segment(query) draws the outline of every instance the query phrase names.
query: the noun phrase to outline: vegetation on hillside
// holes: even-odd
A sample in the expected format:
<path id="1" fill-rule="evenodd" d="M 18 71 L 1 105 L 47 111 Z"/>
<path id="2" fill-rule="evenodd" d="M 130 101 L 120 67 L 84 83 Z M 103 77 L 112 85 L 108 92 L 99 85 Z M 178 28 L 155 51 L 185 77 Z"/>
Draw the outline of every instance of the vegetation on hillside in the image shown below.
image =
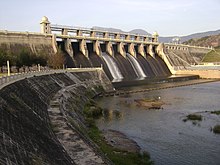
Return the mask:
<path id="1" fill-rule="evenodd" d="M 207 53 L 204 57 L 202 61 L 203 62 L 220 62 L 220 48 L 216 48 L 218 49 L 215 49 Z"/>
<path id="2" fill-rule="evenodd" d="M 215 48 L 220 46 L 220 33 L 219 35 L 205 36 L 207 37 L 197 38 L 191 39 L 187 41 L 183 42 L 183 44 L 192 45 L 198 46 L 202 46 L 206 47 L 211 46 Z"/>
<path id="3" fill-rule="evenodd" d="M 203 59 L 202 62 L 220 62 L 220 33 L 219 35 L 205 36 L 207 37 L 197 38 L 191 39 L 183 43 L 184 44 L 190 45 L 209 47 L 211 46 L 215 49 L 211 51 L 206 54 Z"/>

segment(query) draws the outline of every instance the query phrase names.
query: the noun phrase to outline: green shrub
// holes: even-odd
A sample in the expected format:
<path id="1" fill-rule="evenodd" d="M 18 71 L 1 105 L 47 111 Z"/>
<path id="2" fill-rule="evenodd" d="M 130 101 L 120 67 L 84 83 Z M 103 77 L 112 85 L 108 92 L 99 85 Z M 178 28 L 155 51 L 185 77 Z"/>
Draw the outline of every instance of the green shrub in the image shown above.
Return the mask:
<path id="1" fill-rule="evenodd" d="M 192 120 L 196 120 L 201 121 L 202 120 L 202 116 L 197 114 L 190 114 L 186 116 L 187 118 L 183 121 Z"/>
<path id="2" fill-rule="evenodd" d="M 211 115 L 212 114 L 220 115 L 220 111 L 211 111 Z"/>
<path id="3" fill-rule="evenodd" d="M 220 134 L 220 125 L 216 125 L 215 127 L 214 125 L 213 131 L 214 133 L 219 134 Z"/>

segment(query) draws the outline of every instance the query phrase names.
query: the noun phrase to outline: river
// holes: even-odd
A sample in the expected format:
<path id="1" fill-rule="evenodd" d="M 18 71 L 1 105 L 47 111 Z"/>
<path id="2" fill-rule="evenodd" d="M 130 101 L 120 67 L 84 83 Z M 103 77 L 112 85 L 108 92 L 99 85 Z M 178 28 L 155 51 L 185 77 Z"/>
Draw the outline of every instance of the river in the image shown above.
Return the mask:
<path id="1" fill-rule="evenodd" d="M 120 131 L 138 143 L 142 150 L 150 153 L 152 159 L 156 165 L 220 165 L 220 134 L 214 134 L 211 130 L 215 125 L 220 124 L 220 115 L 211 114 L 210 111 L 220 111 L 220 82 L 213 82 L 210 83 L 188 86 L 158 90 L 143 93 L 139 93 L 122 96 L 118 96 L 102 98 L 97 99 L 98 104 L 102 107 L 108 109 L 108 115 L 97 120 L 97 125 L 101 130 L 110 129 Z M 146 108 L 138 106 L 134 104 L 135 100 L 140 98 L 151 99 L 158 99 L 165 103 L 160 110 L 151 109 L 147 110 Z M 202 115 L 203 120 L 195 122 L 189 121 L 184 122 L 183 119 L 185 119 L 187 114 L 197 113 Z"/>

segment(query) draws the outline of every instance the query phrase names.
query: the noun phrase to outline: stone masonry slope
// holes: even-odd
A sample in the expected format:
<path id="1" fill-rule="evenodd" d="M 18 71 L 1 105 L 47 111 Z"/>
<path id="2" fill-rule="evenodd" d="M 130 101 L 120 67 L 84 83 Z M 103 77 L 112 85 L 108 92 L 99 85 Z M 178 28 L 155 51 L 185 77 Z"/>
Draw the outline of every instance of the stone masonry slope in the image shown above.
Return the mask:
<path id="1" fill-rule="evenodd" d="M 0 90 L 0 164 L 42 164 L 63 165 L 76 164 L 78 160 L 74 159 L 74 155 L 70 155 L 69 148 L 67 149 L 62 141 L 59 140 L 59 134 L 56 133 L 56 128 L 51 117 L 51 109 L 54 113 L 58 112 L 56 108 L 49 108 L 49 103 L 55 103 L 50 101 L 57 97 L 55 97 L 58 91 L 63 89 L 67 89 L 68 86 L 76 88 L 79 90 L 82 88 L 89 87 L 88 82 L 93 84 L 91 88 L 95 91 L 97 86 L 104 85 L 104 89 L 111 88 L 111 86 L 102 70 L 101 70 L 87 72 L 86 74 L 82 72 L 72 73 L 73 72 L 51 74 L 51 75 L 38 76 L 21 80 L 7 86 Z M 70 127 L 63 125 L 63 133 L 71 132 L 71 136 L 67 138 L 71 138 L 72 144 L 81 138 L 77 133 L 72 133 Z M 91 151 L 89 154 L 94 156 L 98 154 L 92 154 L 94 148 L 84 142 Z M 95 159 L 99 162 L 104 162 L 101 157 L 97 156 Z M 83 81 L 87 82 L 87 86 L 83 85 Z M 75 151 L 75 148 L 70 149 Z M 63 122 L 63 119 L 59 120 Z M 71 137 L 77 137 L 75 139 Z M 48 112 L 48 107 L 50 111 Z"/>

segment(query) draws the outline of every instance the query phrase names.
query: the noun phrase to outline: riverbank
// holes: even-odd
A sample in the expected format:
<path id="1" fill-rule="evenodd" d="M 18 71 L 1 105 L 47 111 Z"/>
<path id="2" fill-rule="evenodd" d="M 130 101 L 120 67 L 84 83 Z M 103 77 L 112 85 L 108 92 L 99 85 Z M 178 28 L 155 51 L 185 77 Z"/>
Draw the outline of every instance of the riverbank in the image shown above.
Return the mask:
<path id="1" fill-rule="evenodd" d="M 189 79 L 188 81 L 188 79 L 184 81 L 168 82 L 160 82 L 152 84 L 148 84 L 144 85 L 129 87 L 122 87 L 118 89 L 118 90 L 101 93 L 100 92 L 99 97 L 104 97 L 115 96 L 126 95 L 134 93 L 140 93 L 147 92 L 155 90 L 159 90 L 164 89 L 173 88 L 187 86 L 196 85 L 206 83 L 215 82 L 220 81 L 220 79 Z"/>
<path id="2" fill-rule="evenodd" d="M 148 151 L 155 165 L 173 164 L 184 165 L 192 165 L 190 164 L 201 165 L 210 164 L 214 165 L 220 162 L 219 156 L 220 148 L 215 146 L 220 146 L 219 134 L 214 133 L 214 127 L 220 123 L 220 119 L 218 113 L 220 105 L 219 100 L 220 89 L 219 88 L 220 83 L 218 80 L 217 82 L 203 83 L 195 85 L 183 86 L 176 88 L 169 88 L 161 90 L 153 90 L 145 92 L 141 92 L 115 96 L 111 97 L 105 97 L 97 98 L 96 100 L 99 106 L 110 111 L 110 116 L 101 118 L 96 122 L 100 130 L 107 130 L 109 129 L 119 131 L 136 141 L 143 151 Z M 150 109 L 143 106 L 137 106 L 134 101 L 143 99 L 148 101 L 155 99 L 157 99 L 164 103 L 161 109 Z M 183 122 L 188 114 L 201 114 L 203 119 L 202 121 L 197 121 L 196 126 L 193 121 Z M 139 86 L 139 87 L 124 89 L 125 90 L 139 90 L 146 87 Z M 116 116 L 113 111 L 117 111 L 120 117 Z M 159 86 L 163 86 L 163 84 L 159 84 Z"/>
<path id="3" fill-rule="evenodd" d="M 88 135 L 99 147 L 98 148 L 100 153 L 104 153 L 112 162 L 113 164 L 118 165 L 150 165 L 154 163 L 150 160 L 150 155 L 146 152 L 141 153 L 140 151 L 140 147 L 138 146 L 136 142 L 129 138 L 124 134 L 118 131 L 112 130 L 99 130 L 95 123 L 95 120 L 103 116 L 103 109 L 98 106 L 94 100 L 91 100 L 85 105 L 84 110 L 84 116 L 86 123 Z"/>

